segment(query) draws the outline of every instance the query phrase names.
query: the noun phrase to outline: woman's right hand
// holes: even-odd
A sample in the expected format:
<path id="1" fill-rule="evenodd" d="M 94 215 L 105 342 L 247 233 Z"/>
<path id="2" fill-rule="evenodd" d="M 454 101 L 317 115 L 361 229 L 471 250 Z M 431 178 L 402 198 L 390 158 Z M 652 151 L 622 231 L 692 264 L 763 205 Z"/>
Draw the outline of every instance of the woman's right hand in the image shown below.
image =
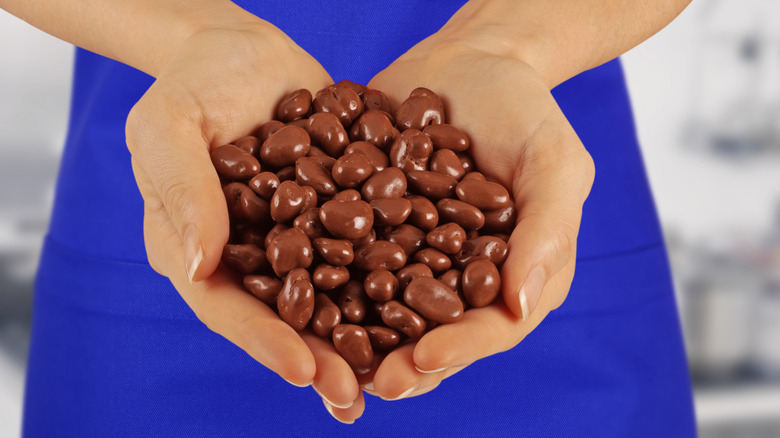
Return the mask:
<path id="1" fill-rule="evenodd" d="M 310 334 L 298 333 L 278 317 L 272 309 L 242 289 L 233 275 L 220 264 L 222 250 L 228 239 L 229 221 L 225 198 L 209 155 L 211 149 L 254 132 L 261 123 L 272 118 L 275 103 L 291 90 L 306 88 L 313 92 L 331 84 L 332 80 L 320 64 L 275 27 L 261 20 L 247 24 L 245 15 L 240 25 L 200 29 L 175 48 L 160 70 L 155 82 L 133 108 L 127 119 L 126 134 L 136 181 L 144 200 L 144 236 L 149 262 L 156 271 L 167 277 L 200 320 L 210 329 L 223 336 L 290 383 L 301 386 L 310 385 L 322 396 L 327 409 L 341 421 L 351 422 L 362 414 L 364 402 L 354 373 L 329 343 Z"/>

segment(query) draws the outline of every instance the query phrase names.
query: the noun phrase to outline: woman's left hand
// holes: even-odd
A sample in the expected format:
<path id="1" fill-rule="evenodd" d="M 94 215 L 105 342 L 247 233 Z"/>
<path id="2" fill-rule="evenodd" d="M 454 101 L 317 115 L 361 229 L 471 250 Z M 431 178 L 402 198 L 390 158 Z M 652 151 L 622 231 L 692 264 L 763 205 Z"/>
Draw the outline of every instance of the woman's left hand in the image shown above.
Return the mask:
<path id="1" fill-rule="evenodd" d="M 386 399 L 398 399 L 422 394 L 433 389 L 444 379 L 480 359 L 512 348 L 540 324 L 549 312 L 561 305 L 566 297 L 574 275 L 577 237 L 583 203 L 588 195 L 594 178 L 594 163 L 552 96 L 546 83 L 533 67 L 521 61 L 458 43 L 442 43 L 435 34 L 410 50 L 372 80 L 368 87 L 386 92 L 396 107 L 416 87 L 426 87 L 440 95 L 444 102 L 447 122 L 464 130 L 471 139 L 471 152 L 479 170 L 510 188 L 516 202 L 518 222 L 509 240 L 509 252 L 502 269 L 502 290 L 499 298 L 493 305 L 467 311 L 459 322 L 439 326 L 425 335 L 417 342 L 401 346 L 386 357 L 376 371 L 372 385 L 362 385 L 366 391 Z"/>

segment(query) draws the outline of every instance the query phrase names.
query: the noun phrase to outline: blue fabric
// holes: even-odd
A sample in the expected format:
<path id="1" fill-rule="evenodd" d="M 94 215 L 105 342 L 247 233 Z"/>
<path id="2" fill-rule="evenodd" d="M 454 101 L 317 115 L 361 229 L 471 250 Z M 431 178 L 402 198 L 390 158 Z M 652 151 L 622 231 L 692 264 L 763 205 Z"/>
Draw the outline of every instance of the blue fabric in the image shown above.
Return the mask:
<path id="1" fill-rule="evenodd" d="M 683 437 L 695 435 L 690 387 L 665 250 L 634 131 L 631 112 L 619 62 L 614 61 L 580 75 L 554 89 L 554 95 L 596 162 L 596 182 L 585 206 L 579 243 L 577 272 L 568 300 L 517 348 L 476 363 L 424 396 L 389 404 L 368 395 L 365 416 L 349 427 L 330 418 L 313 390 L 292 387 L 198 321 L 167 280 L 155 274 L 146 261 L 142 233 L 142 200 L 135 186 L 124 141 L 125 115 L 153 81 L 149 76 L 99 56 L 78 49 L 69 133 L 60 171 L 53 215 L 38 274 L 23 428 L 26 437 L 186 436 L 506 436 Z M 290 10 L 283 1 L 259 2 L 238 3 L 280 27 L 327 68 L 335 80 L 350 79 L 363 83 L 418 41 L 439 29 L 463 1 L 354 2 L 327 2 L 328 7 L 299 4 Z"/>

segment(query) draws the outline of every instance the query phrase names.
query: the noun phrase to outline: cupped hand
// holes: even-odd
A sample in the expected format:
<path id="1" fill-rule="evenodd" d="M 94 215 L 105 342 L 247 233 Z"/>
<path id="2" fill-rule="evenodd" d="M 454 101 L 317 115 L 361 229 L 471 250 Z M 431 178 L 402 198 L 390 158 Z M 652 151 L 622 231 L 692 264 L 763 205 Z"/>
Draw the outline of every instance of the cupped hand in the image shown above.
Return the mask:
<path id="1" fill-rule="evenodd" d="M 301 386 L 310 385 L 323 397 L 327 408 L 341 421 L 351 422 L 363 412 L 363 399 L 355 375 L 330 344 L 305 333 L 299 334 L 277 316 L 272 309 L 242 289 L 238 280 L 219 263 L 229 234 L 229 220 L 225 198 L 209 155 L 211 149 L 254 132 L 262 122 L 272 118 L 275 103 L 291 90 L 306 88 L 313 92 L 331 84 L 332 80 L 320 64 L 273 26 L 258 20 L 257 24 L 199 30 L 185 40 L 161 69 L 155 82 L 130 112 L 126 128 L 127 142 L 137 183 L 144 200 L 144 235 L 149 262 L 156 271 L 169 278 L 184 300 L 207 327 L 223 336 L 290 383 Z"/>
<path id="2" fill-rule="evenodd" d="M 438 326 L 415 343 L 405 345 L 388 354 L 376 371 L 372 385 L 363 389 L 389 400 L 422 394 L 434 388 L 444 379 L 479 359 L 511 349 L 540 324 L 547 314 L 562 304 L 566 297 L 574 275 L 577 237 L 583 204 L 595 179 L 593 161 L 553 98 L 546 83 L 531 66 L 519 60 L 461 44 L 438 44 L 435 35 L 416 46 L 375 77 L 368 87 L 385 91 L 396 106 L 416 87 L 425 87 L 439 94 L 444 102 L 447 121 L 465 131 L 471 139 L 471 153 L 479 170 L 510 188 L 516 201 L 519 219 L 509 240 L 509 252 L 502 269 L 502 288 L 500 298 L 492 305 L 467 311 L 459 322 Z"/>

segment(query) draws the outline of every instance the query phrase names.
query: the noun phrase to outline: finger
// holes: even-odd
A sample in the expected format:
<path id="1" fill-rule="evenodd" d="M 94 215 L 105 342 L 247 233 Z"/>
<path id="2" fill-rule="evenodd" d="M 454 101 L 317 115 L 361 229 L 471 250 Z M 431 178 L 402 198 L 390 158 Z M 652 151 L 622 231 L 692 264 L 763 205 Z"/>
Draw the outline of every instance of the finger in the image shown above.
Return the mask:
<path id="1" fill-rule="evenodd" d="M 545 120 L 526 143 L 520 165 L 515 172 L 512 183 L 518 211 L 518 222 L 508 242 L 509 252 L 502 269 L 502 292 L 505 303 L 514 314 L 527 320 L 536 307 L 545 284 L 565 266 L 575 259 L 577 238 L 582 212 L 582 206 L 591 188 L 595 173 L 593 162 L 572 128 L 559 109 L 555 109 Z M 568 292 L 567 287 L 555 290 Z"/>
<path id="2" fill-rule="evenodd" d="M 433 385 L 422 387 L 410 394 L 409 398 L 414 397 L 420 396 L 432 391 L 438 387 L 444 380 L 450 377 L 460 371 L 466 368 L 466 366 L 460 366 L 456 367 L 449 368 L 441 372 L 437 372 L 437 375 L 441 377 L 435 381 Z"/>
<path id="3" fill-rule="evenodd" d="M 160 245 L 155 252 L 166 255 L 157 260 L 158 267 L 165 272 L 179 293 L 195 314 L 208 328 L 229 340 L 265 366 L 296 386 L 307 386 L 313 382 L 317 365 L 311 351 L 298 334 L 265 304 L 240 288 L 234 273 L 221 266 L 206 280 L 190 284 L 184 267 L 182 242 L 164 210 L 154 210 L 147 208 L 144 223 L 144 230 L 147 246 Z"/>
<path id="4" fill-rule="evenodd" d="M 353 424 L 357 418 L 358 418 L 363 414 L 365 407 L 365 399 L 361 391 L 358 396 L 358 397 L 350 407 L 342 409 L 332 405 L 323 399 L 323 403 L 330 414 L 337 420 L 346 424 Z"/>
<path id="5" fill-rule="evenodd" d="M 374 377 L 374 393 L 385 400 L 397 400 L 409 397 L 418 392 L 423 394 L 429 388 L 436 387 L 446 376 L 444 372 L 422 373 L 416 367 L 413 357 L 416 343 L 407 343 L 390 352 L 379 367 Z"/>
<path id="6" fill-rule="evenodd" d="M 331 343 L 311 333 L 302 333 L 301 336 L 313 354 L 316 365 L 316 372 L 312 386 L 315 391 L 330 405 L 341 409 L 349 408 L 358 397 L 360 391 L 356 377 L 346 361 L 340 356 Z"/>
<path id="7" fill-rule="evenodd" d="M 202 120 L 196 103 L 172 102 L 156 93 L 154 84 L 147 93 L 135 106 L 128 117 L 126 129 L 127 145 L 133 157 L 137 180 L 139 170 L 143 171 L 145 182 L 139 182 L 139 189 L 143 184 L 142 195 L 146 197 L 156 194 L 167 212 L 174 228 L 183 241 L 184 255 L 183 262 L 190 281 L 200 281 L 209 276 L 218 266 L 229 232 L 229 222 L 226 204 L 218 177 L 210 159 L 208 143 L 202 133 Z"/>
<path id="8" fill-rule="evenodd" d="M 537 309 L 527 320 L 514 315 L 502 302 L 495 303 L 487 307 L 472 309 L 464 313 L 463 318 L 457 323 L 440 325 L 424 335 L 417 343 L 413 356 L 414 363 L 419 370 L 447 373 L 449 369 L 466 366 L 485 357 L 511 349 L 524 339 L 530 332 L 534 330 L 550 311 L 558 305 L 555 297 L 560 294 L 560 289 L 568 289 L 574 270 L 574 261 L 572 261 L 546 284 Z"/>

